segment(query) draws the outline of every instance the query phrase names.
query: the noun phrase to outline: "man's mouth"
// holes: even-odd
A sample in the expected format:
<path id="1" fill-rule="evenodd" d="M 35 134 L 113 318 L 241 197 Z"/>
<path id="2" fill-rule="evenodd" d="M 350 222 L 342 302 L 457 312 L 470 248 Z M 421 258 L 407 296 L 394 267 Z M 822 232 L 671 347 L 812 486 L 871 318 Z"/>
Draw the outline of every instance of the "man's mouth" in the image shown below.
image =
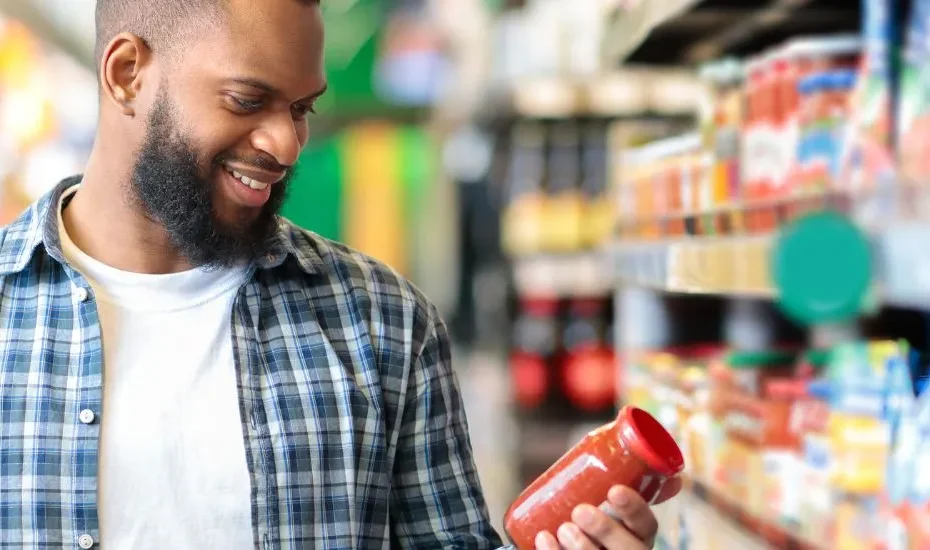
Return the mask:
<path id="1" fill-rule="evenodd" d="M 246 186 L 254 190 L 263 190 L 269 186 L 283 179 L 285 175 L 284 173 L 273 174 L 255 170 L 249 170 L 241 168 L 237 169 L 224 164 L 224 169 L 236 179 Z"/>

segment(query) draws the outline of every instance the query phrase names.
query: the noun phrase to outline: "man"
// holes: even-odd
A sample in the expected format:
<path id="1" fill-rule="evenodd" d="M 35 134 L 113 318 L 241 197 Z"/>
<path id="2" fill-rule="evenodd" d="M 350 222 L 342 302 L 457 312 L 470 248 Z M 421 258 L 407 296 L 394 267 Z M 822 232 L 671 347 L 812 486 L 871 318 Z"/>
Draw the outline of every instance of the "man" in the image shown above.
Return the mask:
<path id="1" fill-rule="evenodd" d="M 490 524 L 473 462 L 462 404 L 450 365 L 448 334 L 435 309 L 414 287 L 377 262 L 276 218 L 291 170 L 308 138 L 307 115 L 326 87 L 322 57 L 323 33 L 319 3 L 305 0 L 97 0 L 100 113 L 98 136 L 83 177 L 66 180 L 0 235 L 0 548 L 214 549 L 367 548 L 492 548 L 502 543 Z M 556 534 L 540 534 L 539 546 L 576 548 L 643 548 L 651 546 L 657 526 L 649 507 L 631 491 L 618 488 L 611 495 L 618 521 L 588 506 Z"/>

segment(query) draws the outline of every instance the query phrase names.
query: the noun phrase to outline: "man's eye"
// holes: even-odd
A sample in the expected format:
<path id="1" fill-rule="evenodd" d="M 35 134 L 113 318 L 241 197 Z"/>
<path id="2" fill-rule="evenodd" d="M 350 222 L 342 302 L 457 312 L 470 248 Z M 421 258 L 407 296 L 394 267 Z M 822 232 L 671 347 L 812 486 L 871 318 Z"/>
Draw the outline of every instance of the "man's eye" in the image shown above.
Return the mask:
<path id="1" fill-rule="evenodd" d="M 312 105 L 295 105 L 292 107 L 292 111 L 295 118 L 301 118 L 315 112 Z"/>
<path id="2" fill-rule="evenodd" d="M 256 112 L 264 106 L 264 102 L 260 99 L 252 99 L 235 96 L 230 96 L 236 105 L 238 107 L 247 112 Z"/>

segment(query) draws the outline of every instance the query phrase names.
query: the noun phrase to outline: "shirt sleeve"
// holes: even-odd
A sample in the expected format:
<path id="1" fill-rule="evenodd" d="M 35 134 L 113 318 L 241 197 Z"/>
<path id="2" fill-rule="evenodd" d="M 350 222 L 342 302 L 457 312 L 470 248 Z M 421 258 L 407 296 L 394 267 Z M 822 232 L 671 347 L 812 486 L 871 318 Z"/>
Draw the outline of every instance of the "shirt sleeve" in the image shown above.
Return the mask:
<path id="1" fill-rule="evenodd" d="M 423 334 L 421 350 L 412 361 L 401 423 L 399 429 L 393 479 L 391 510 L 394 547 L 410 548 L 494 549 L 502 545 L 500 538 L 490 523 L 486 504 L 475 466 L 465 413 L 456 377 L 452 368 L 448 331 L 432 307 L 423 327 L 414 327 L 414 332 Z"/>

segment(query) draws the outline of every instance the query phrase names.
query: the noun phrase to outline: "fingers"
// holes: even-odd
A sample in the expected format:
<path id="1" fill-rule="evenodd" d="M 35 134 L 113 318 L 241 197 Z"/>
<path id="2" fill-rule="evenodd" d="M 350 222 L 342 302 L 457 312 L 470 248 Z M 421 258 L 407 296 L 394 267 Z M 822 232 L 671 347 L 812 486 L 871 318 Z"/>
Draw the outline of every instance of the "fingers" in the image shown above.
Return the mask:
<path id="1" fill-rule="evenodd" d="M 629 532 L 645 543 L 651 548 L 658 530 L 658 522 L 649 505 L 632 489 L 621 486 L 615 486 L 608 492 L 608 501 L 613 507 L 619 519 Z"/>
<path id="2" fill-rule="evenodd" d="M 608 506 L 603 506 L 604 510 L 586 504 L 576 507 L 572 514 L 572 522 L 563 524 L 555 534 L 547 533 L 540 533 L 535 542 L 536 548 L 543 550 L 596 550 L 600 548 L 624 550 L 645 550 L 653 547 L 658 530 L 658 522 L 649 504 L 632 489 L 621 486 L 614 486 L 608 494 Z M 660 493 L 657 502 L 663 502 L 675 496 L 682 488 L 681 480 L 676 478 L 668 481 Z"/>
<path id="3" fill-rule="evenodd" d="M 669 479 L 663 486 L 658 495 L 654 503 L 655 504 L 660 504 L 676 496 L 681 490 L 683 486 L 682 478 L 678 477 L 674 477 Z"/>
<path id="4" fill-rule="evenodd" d="M 579 505 L 572 513 L 572 523 L 568 523 L 561 526 L 558 532 L 558 539 L 567 550 L 596 550 L 601 547 L 609 549 L 628 550 L 643 550 L 647 548 L 643 541 L 630 531 L 622 524 L 603 511 L 591 505 Z"/>
<path id="5" fill-rule="evenodd" d="M 543 532 L 538 534 L 535 540 L 535 546 L 536 550 L 562 550 L 558 541 L 550 532 Z"/>

